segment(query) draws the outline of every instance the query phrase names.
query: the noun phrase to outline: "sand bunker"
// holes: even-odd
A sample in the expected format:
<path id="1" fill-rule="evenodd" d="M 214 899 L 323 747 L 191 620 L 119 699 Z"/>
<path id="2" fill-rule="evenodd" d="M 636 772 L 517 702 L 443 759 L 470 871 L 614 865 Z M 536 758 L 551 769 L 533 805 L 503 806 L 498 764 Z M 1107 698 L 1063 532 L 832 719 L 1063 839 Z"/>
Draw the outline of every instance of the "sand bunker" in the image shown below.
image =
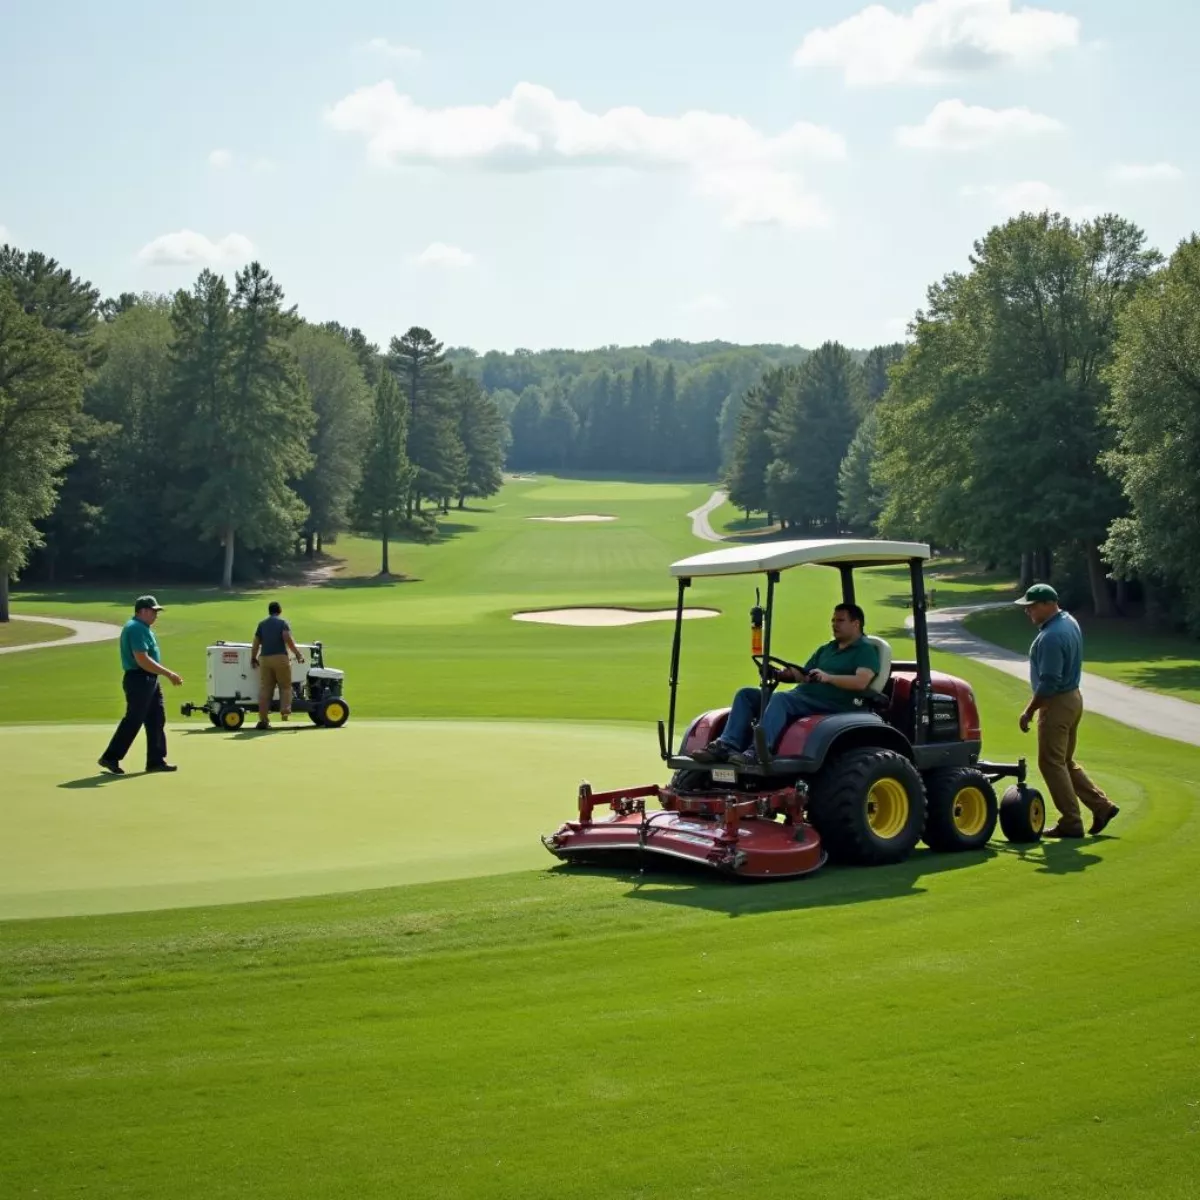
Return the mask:
<path id="1" fill-rule="evenodd" d="M 674 620 L 676 609 L 644 610 L 619 608 L 597 607 L 517 612 L 513 614 L 513 620 L 560 625 L 581 626 L 619 626 L 655 621 Z M 683 610 L 683 618 L 694 619 L 719 616 L 720 610 L 701 608 L 688 608 Z"/>
<path id="2" fill-rule="evenodd" d="M 610 521 L 615 520 L 616 516 L 592 514 L 581 514 L 583 515 L 559 516 L 537 516 L 526 518 L 535 521 L 564 522 L 568 523 L 577 522 L 587 522 Z"/>

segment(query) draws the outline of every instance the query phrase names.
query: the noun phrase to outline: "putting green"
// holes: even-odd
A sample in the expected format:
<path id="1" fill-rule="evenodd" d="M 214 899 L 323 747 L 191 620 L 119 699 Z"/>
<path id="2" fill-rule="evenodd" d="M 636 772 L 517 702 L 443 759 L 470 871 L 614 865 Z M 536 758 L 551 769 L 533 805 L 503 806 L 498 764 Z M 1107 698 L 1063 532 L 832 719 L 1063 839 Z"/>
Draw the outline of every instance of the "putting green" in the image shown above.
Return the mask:
<path id="1" fill-rule="evenodd" d="M 0 749 L 8 766 L 7 794 L 0 809 L 0 919 L 126 911 L 290 897 L 491 874 L 553 864 L 537 837 L 571 815 L 581 777 L 601 788 L 664 778 L 652 727 L 560 723 L 353 721 L 339 731 L 317 729 L 304 720 L 268 733 L 227 733 L 196 724 L 170 728 L 170 756 L 181 768 L 175 775 L 139 775 L 140 737 L 121 777 L 104 775 L 93 765 L 111 726 L 0 728 Z"/>

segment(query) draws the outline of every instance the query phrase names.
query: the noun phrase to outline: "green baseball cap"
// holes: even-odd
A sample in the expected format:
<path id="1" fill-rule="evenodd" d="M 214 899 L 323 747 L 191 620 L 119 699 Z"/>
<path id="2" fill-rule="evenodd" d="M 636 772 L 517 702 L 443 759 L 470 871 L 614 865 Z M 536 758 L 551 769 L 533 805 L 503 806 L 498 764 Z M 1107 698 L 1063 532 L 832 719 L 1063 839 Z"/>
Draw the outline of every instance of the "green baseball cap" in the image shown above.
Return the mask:
<path id="1" fill-rule="evenodd" d="M 1029 587 L 1024 596 L 1013 602 L 1018 605 L 1027 606 L 1035 603 L 1048 602 L 1058 602 L 1058 594 L 1054 588 L 1047 584 L 1034 584 Z"/>
<path id="2" fill-rule="evenodd" d="M 161 611 L 163 606 L 159 605 L 154 595 L 144 595 L 137 598 L 134 603 L 134 612 L 146 609 L 152 609 L 157 611 Z"/>

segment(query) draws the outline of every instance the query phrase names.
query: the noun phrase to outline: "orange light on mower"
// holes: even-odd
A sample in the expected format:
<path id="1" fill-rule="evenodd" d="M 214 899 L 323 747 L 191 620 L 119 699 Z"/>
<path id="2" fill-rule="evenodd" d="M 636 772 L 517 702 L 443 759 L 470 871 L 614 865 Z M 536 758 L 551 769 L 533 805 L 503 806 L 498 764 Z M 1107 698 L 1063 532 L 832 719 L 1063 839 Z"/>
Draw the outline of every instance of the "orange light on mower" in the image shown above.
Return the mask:
<path id="1" fill-rule="evenodd" d="M 750 611 L 751 623 L 751 655 L 761 655 L 763 651 L 763 623 L 764 611 L 759 605 L 755 605 Z"/>

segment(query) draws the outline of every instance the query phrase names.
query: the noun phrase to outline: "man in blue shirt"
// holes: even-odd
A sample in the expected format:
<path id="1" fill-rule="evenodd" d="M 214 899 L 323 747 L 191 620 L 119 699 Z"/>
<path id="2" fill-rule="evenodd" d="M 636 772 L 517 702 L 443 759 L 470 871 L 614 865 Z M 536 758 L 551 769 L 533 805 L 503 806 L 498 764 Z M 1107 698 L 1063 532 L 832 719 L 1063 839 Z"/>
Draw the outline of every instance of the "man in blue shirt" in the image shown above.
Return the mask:
<path id="1" fill-rule="evenodd" d="M 125 773 L 120 763 L 130 748 L 140 728 L 144 728 L 146 736 L 146 772 L 174 772 L 177 768 L 166 761 L 167 746 L 165 709 L 159 676 L 166 676 L 174 686 L 181 686 L 183 678 L 161 664 L 159 647 L 152 628 L 162 608 L 153 595 L 144 595 L 134 602 L 134 615 L 123 627 L 119 643 L 126 711 L 98 765 L 117 776 Z"/>
<path id="2" fill-rule="evenodd" d="M 1078 728 L 1084 711 L 1079 687 L 1082 670 L 1082 633 L 1075 619 L 1059 607 L 1057 591 L 1047 584 L 1034 584 L 1017 603 L 1023 606 L 1031 621 L 1040 628 L 1029 651 L 1031 689 L 1033 694 L 1019 720 L 1021 731 L 1027 733 L 1033 718 L 1037 717 L 1039 769 L 1060 815 L 1057 824 L 1044 832 L 1050 837 L 1081 838 L 1084 834 L 1080 801 L 1092 812 L 1091 835 L 1099 834 L 1120 811 L 1074 760 Z"/>

